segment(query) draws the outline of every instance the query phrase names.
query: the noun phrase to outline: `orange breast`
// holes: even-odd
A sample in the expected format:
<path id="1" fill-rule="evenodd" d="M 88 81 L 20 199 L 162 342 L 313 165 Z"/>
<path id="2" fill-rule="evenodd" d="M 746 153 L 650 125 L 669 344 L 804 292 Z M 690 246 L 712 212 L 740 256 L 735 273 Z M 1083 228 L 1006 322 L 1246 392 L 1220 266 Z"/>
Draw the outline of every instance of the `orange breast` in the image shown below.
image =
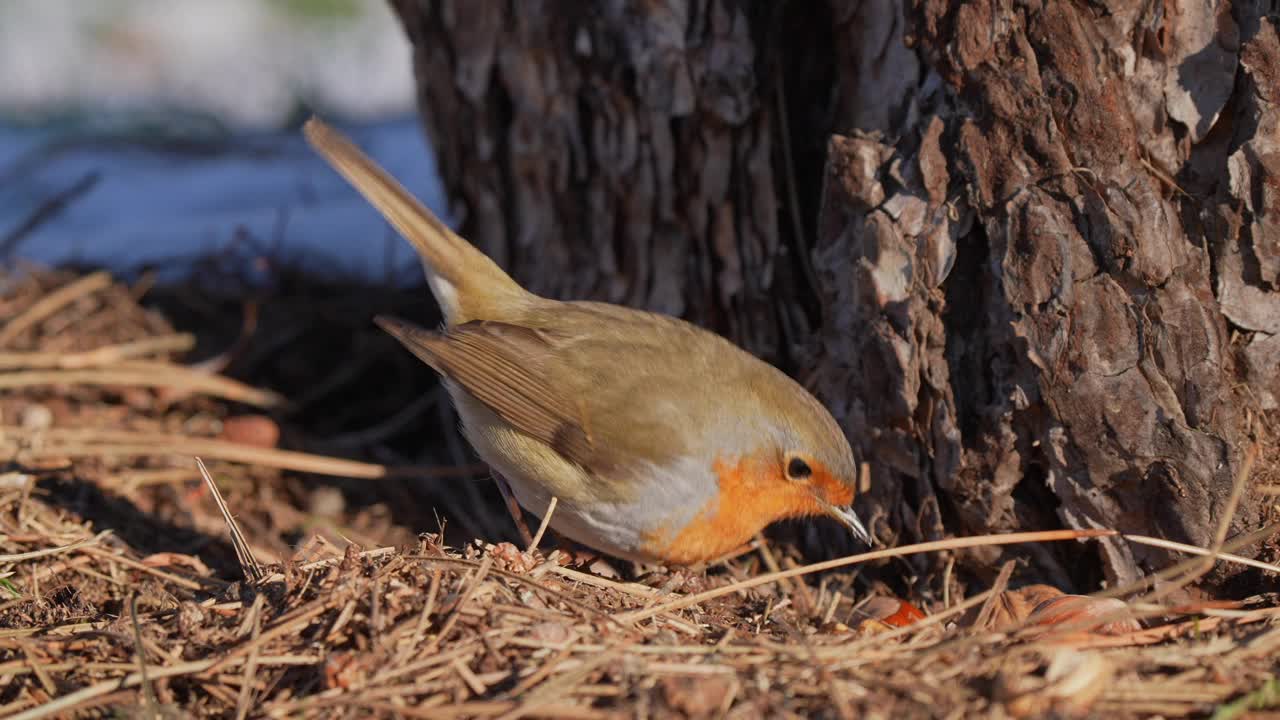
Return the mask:
<path id="1" fill-rule="evenodd" d="M 842 505 L 852 501 L 852 491 L 830 475 L 824 467 L 815 464 L 809 483 L 794 482 L 785 478 L 781 459 L 776 452 L 766 451 L 729 461 L 717 458 L 712 467 L 718 479 L 718 496 L 709 502 L 682 528 L 663 527 L 649 534 L 645 549 L 669 563 L 690 564 L 712 560 L 731 551 L 749 540 L 764 527 L 778 520 L 824 513 L 814 494 L 815 490 L 832 503 Z"/>

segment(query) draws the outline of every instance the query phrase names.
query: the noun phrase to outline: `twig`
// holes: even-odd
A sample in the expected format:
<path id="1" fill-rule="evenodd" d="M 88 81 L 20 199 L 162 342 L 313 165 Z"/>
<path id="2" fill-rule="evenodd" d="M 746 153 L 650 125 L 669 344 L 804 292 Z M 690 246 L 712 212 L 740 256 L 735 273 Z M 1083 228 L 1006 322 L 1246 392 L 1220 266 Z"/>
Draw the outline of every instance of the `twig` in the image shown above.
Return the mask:
<path id="1" fill-rule="evenodd" d="M 1124 585 L 1095 592 L 1090 595 L 1096 597 L 1122 597 L 1137 592 L 1200 566 L 1203 561 L 1200 557 L 1194 557 L 1174 564 L 1155 573 L 1138 579 Z M 1227 560 L 1234 556 L 1228 553 L 1266 540 L 1280 532 L 1280 521 L 1236 537 L 1224 544 L 1223 548 L 1224 552 L 1213 554 L 1215 558 Z"/>
<path id="2" fill-rule="evenodd" d="M 1226 552 L 1216 552 L 1196 546 L 1154 537 L 1126 533 L 1120 536 L 1125 539 L 1135 543 L 1168 549 L 1199 556 L 1223 560 L 1274 573 L 1280 573 L 1280 565 L 1265 562 Z"/>
<path id="3" fill-rule="evenodd" d="M 552 496 L 545 513 L 536 532 L 527 548 L 527 552 L 532 553 L 537 547 L 549 526 L 551 518 L 558 504 L 558 497 Z"/>
<path id="4" fill-rule="evenodd" d="M 254 555 L 245 537 L 213 479 L 202 460 L 198 456 L 194 458 L 198 469 L 210 491 L 216 505 L 221 513 L 228 528 L 231 541 L 243 574 L 250 583 L 259 584 L 265 574 L 262 567 Z"/>
<path id="5" fill-rule="evenodd" d="M 139 571 L 159 577 L 169 583 L 195 591 L 206 590 L 210 587 L 223 588 L 228 584 L 214 578 L 200 578 L 196 580 L 157 569 L 135 560 L 92 545 L 88 545 L 80 549 L 84 552 L 122 564 Z"/>
<path id="6" fill-rule="evenodd" d="M 100 542 L 104 538 L 111 534 L 112 530 L 104 530 L 93 536 L 66 545 L 21 553 L 0 555 L 0 563 L 6 563 L 24 561 L 58 554 Z"/>
<path id="7" fill-rule="evenodd" d="M 396 654 L 396 662 L 392 665 L 398 665 L 408 658 L 409 654 L 421 644 L 430 622 L 430 615 L 434 612 L 441 582 L 442 571 L 437 567 L 433 572 L 426 599 L 422 609 L 418 616 L 409 640 Z"/>
<path id="8" fill-rule="evenodd" d="M 1246 453 L 1234 480 L 1231 492 L 1214 535 L 1212 549 L 1198 566 L 1166 587 L 1155 589 L 1142 600 L 1151 602 L 1180 590 L 1206 574 L 1214 567 L 1216 557 L 1221 553 L 1229 532 L 1231 522 L 1238 508 L 1259 450 L 1259 444 L 1256 440 Z"/>
<path id="9" fill-rule="evenodd" d="M 26 642 L 19 642 L 18 645 L 23 651 L 26 663 L 42 687 L 48 695 L 53 696 L 57 694 L 58 689 L 48 674 L 55 669 L 49 666 L 42 666 L 32 649 Z"/>
<path id="10" fill-rule="evenodd" d="M 475 696 L 483 696 L 488 689 L 485 685 L 466 664 L 461 658 L 454 658 L 450 664 L 455 671 L 472 692 Z"/>
<path id="11" fill-rule="evenodd" d="M 318 617 L 335 606 L 335 602 L 331 599 L 326 601 L 314 601 L 311 605 L 300 608 L 279 619 L 275 624 L 264 630 L 251 640 L 231 648 L 220 658 L 210 661 L 204 670 L 212 669 L 235 661 L 241 656 L 254 649 L 260 643 L 267 643 L 281 636 L 303 629 Z"/>
<path id="12" fill-rule="evenodd" d="M 637 598 L 650 599 L 658 596 L 667 597 L 681 597 L 679 593 L 664 593 L 649 586 L 636 583 L 626 583 L 614 581 L 600 576 L 590 574 L 553 564 L 549 567 L 550 572 L 575 581 L 600 589 L 620 592 Z"/>
<path id="13" fill-rule="evenodd" d="M 536 670 L 503 694 L 506 697 L 515 699 L 519 698 L 532 688 L 547 678 L 568 658 L 574 653 L 574 643 L 572 639 L 554 655 L 548 659 Z"/>
<path id="14" fill-rule="evenodd" d="M 123 678 L 100 682 L 25 711 L 13 715 L 7 720 L 35 720 L 57 714 L 84 702 L 116 691 L 138 686 L 142 680 L 141 673 L 133 672 Z M 152 680 L 196 674 L 204 671 L 213 666 L 216 660 L 206 659 L 156 669 L 149 674 L 149 679 Z"/>
<path id="15" fill-rule="evenodd" d="M 955 564 L 955 555 L 950 555 L 945 567 L 942 579 L 943 591 L 943 607 L 951 607 L 951 579 Z"/>
<path id="16" fill-rule="evenodd" d="M 996 579 L 991 588 L 991 596 L 978 613 L 974 626 L 983 629 L 988 629 L 997 604 L 1001 601 L 1004 591 L 1006 590 L 1014 568 L 1014 561 L 1010 560 L 1004 563 Z"/>
<path id="17" fill-rule="evenodd" d="M 564 592 L 543 585 L 526 576 L 518 575 L 498 569 L 490 568 L 488 573 L 508 581 L 523 585 L 539 593 L 555 599 L 579 611 L 585 616 L 590 616 L 621 628 L 621 623 L 612 615 L 588 606 Z M 460 558 L 436 557 L 417 555 L 409 555 L 405 559 L 428 564 L 439 564 L 472 567 L 478 567 L 480 563 Z"/>
<path id="18" fill-rule="evenodd" d="M 151 486 L 183 483 L 199 478 L 198 471 L 191 468 L 169 467 L 165 468 L 150 468 L 130 469 L 115 473 L 99 476 L 98 481 L 102 487 L 107 489 L 129 491 Z"/>
<path id="19" fill-rule="evenodd" d="M 55 352 L 0 352 L 0 369 L 25 368 L 51 368 L 76 369 L 102 366 L 147 356 L 175 352 L 186 352 L 195 346 L 195 337 L 187 332 L 144 338 L 136 341 L 101 347 L 86 351 L 69 353 Z"/>
<path id="20" fill-rule="evenodd" d="M 186 455 L 333 476 L 369 479 L 400 477 L 462 477 L 476 474 L 484 468 L 478 464 L 456 467 L 388 466 L 293 451 L 258 447 L 214 439 L 165 434 L 86 428 L 81 429 L 53 428 L 46 430 L 33 430 L 16 426 L 0 426 L 0 442 L 7 435 L 28 439 L 42 438 L 46 441 L 39 448 L 24 448 L 19 455 L 19 459 Z"/>
<path id="21" fill-rule="evenodd" d="M 1026 543 L 1077 540 L 1117 536 L 1116 531 L 1088 529 L 1084 530 L 1060 530 L 1003 534 L 941 540 L 863 553 L 751 578 L 645 609 L 617 615 L 618 622 L 632 623 L 662 614 L 692 606 L 708 600 L 786 579 L 886 558 L 975 547 L 996 546 Z"/>
<path id="22" fill-rule="evenodd" d="M 103 368 L 53 369 L 30 370 L 0 373 L 0 389 L 22 388 L 31 386 L 60 385 L 124 386 L 173 389 L 221 398 L 261 408 L 271 408 L 283 404 L 283 398 L 276 393 L 251 387 L 235 380 L 169 363 L 141 361 L 131 362 Z"/>
<path id="23" fill-rule="evenodd" d="M 345 558 L 328 558 L 314 561 L 298 566 L 298 570 L 307 572 L 340 563 Z M 354 557 L 366 559 L 379 557 L 396 553 L 396 547 L 387 547 L 377 548 L 357 553 Z M 272 576 L 267 578 L 269 580 L 276 576 Z M 278 577 L 283 578 L 283 574 Z"/>
<path id="24" fill-rule="evenodd" d="M 791 595 L 800 599 L 803 605 L 802 610 L 804 614 L 811 614 L 815 607 L 815 603 L 807 585 L 791 577 L 783 581 Z M 768 544 L 768 542 L 763 533 L 757 533 L 755 538 L 758 551 L 764 563 L 770 572 L 781 572 L 781 567 Z"/>
<path id="25" fill-rule="evenodd" d="M 539 706 L 550 703 L 547 698 L 564 693 L 568 687 L 579 682 L 601 667 L 617 660 L 622 655 L 621 648 L 612 648 L 587 659 L 561 677 L 549 680 L 541 686 L 530 690 L 521 698 L 520 706 L 501 716 L 505 720 L 513 720 L 527 714 L 533 714 Z"/>
<path id="26" fill-rule="evenodd" d="M 306 573 L 326 567 L 341 563 L 344 558 L 327 558 L 306 563 L 295 567 L 298 572 Z M 354 557 L 365 559 L 395 554 L 398 548 L 390 547 L 375 548 L 370 550 L 357 553 Z M 281 582 L 285 580 L 285 575 L 281 572 L 275 572 L 262 578 L 261 583 Z"/>
<path id="27" fill-rule="evenodd" d="M 261 611 L 265 601 L 265 596 L 259 592 L 255 597 L 250 609 L 250 617 L 252 625 L 252 632 L 250 640 L 250 651 L 244 665 L 242 685 L 237 703 L 236 720 L 244 720 L 249 712 L 252 696 L 254 675 L 257 668 L 259 653 L 261 645 L 258 641 L 261 628 Z"/>
<path id="28" fill-rule="evenodd" d="M 1118 597 L 1153 586 L 1158 582 L 1175 577 L 1184 571 L 1186 575 L 1168 586 L 1139 599 L 1145 602 L 1150 602 L 1173 592 L 1206 573 L 1214 564 L 1215 559 L 1229 559 L 1222 554 L 1224 550 L 1231 551 L 1246 546 L 1270 536 L 1280 529 L 1280 523 L 1274 523 L 1264 528 L 1233 539 L 1229 544 L 1225 538 L 1257 453 L 1258 447 L 1256 441 L 1247 453 L 1234 481 L 1231 495 L 1224 516 L 1215 532 L 1214 547 L 1203 559 L 1197 557 L 1175 564 L 1152 575 L 1141 578 L 1124 586 L 1095 593 L 1094 597 Z"/>
<path id="29" fill-rule="evenodd" d="M 462 610 L 470 601 L 478 589 L 483 583 L 493 563 L 493 555 L 485 555 L 476 569 L 472 578 L 465 589 L 429 646 L 429 651 L 433 651 L 445 640 L 460 616 Z"/>
<path id="30" fill-rule="evenodd" d="M 1055 626 L 1052 632 L 1038 638 L 1043 642 L 1051 642 L 1056 638 L 1068 636 L 1072 633 L 1087 631 L 1102 625 L 1126 619 L 1138 619 L 1173 613 L 1176 609 L 1157 606 L 1154 610 L 1143 613 L 1135 610 L 1134 605 L 1147 604 L 1163 595 L 1159 593 L 1152 593 L 1147 596 L 1137 598 L 1124 607 L 1096 616 Z M 1203 562 L 1199 556 L 1175 564 L 1156 573 L 1124 586 L 1093 593 L 1091 597 L 1102 598 L 1122 596 L 1153 585 L 1160 581 L 1201 566 Z M 1219 547 L 1226 550 L 1234 550 L 1272 536 L 1280 529 L 1280 522 L 1233 539 Z M 1044 629 L 1034 626 L 1028 617 L 1010 628 L 1005 629 L 1006 633 L 1017 636 L 1025 636 L 1029 631 L 1041 635 Z M 1212 558 L 1224 559 L 1229 557 L 1219 552 L 1212 554 Z"/>
<path id="31" fill-rule="evenodd" d="M 144 708 L 151 720 L 158 720 L 160 716 L 157 699 L 147 674 L 146 657 L 146 647 L 144 643 L 137 611 L 137 591 L 131 593 L 129 599 L 130 621 L 133 632 L 138 661 L 138 671 L 142 692 Z"/>
<path id="32" fill-rule="evenodd" d="M 440 720 L 451 718 L 469 718 L 488 717 L 520 707 L 520 703 L 508 701 L 474 701 L 428 708 L 408 706 L 400 703 L 381 702 L 364 700 L 357 696 L 331 698 L 329 704 L 350 706 L 353 710 L 364 709 L 378 711 L 381 715 Z M 525 710 L 540 717 L 558 718 L 562 720 L 604 720 L 618 717 L 613 713 L 589 707 L 558 702 L 549 702 Z"/>
<path id="33" fill-rule="evenodd" d="M 449 650 L 443 650 L 427 654 L 425 658 L 405 664 L 394 663 L 382 669 L 374 677 L 371 683 L 384 684 L 395 678 L 420 673 L 426 669 L 443 665 L 456 657 L 469 657 L 478 652 L 483 643 L 483 638 L 501 637 L 516 632 L 515 627 L 484 630 L 479 636 L 459 641 Z M 420 675 L 415 682 L 421 679 Z"/>
<path id="34" fill-rule="evenodd" d="M 9 321 L 0 331 L 0 347 L 6 346 L 21 333 L 52 315 L 67 305 L 84 296 L 92 294 L 111 285 L 112 281 L 111 277 L 106 271 L 98 271 L 78 279 L 50 293 L 31 305 L 21 314 Z"/>

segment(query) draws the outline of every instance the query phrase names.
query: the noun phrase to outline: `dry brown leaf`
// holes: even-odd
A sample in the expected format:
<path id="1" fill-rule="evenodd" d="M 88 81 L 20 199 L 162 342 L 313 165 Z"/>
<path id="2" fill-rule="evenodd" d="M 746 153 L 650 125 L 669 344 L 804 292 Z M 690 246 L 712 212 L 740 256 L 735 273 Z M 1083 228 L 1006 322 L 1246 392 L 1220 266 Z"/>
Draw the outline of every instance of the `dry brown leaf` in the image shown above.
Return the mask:
<path id="1" fill-rule="evenodd" d="M 1043 584 L 1033 584 L 1018 589 L 1005 591 L 992 601 L 993 606 L 989 620 L 983 629 L 999 631 L 1020 624 L 1029 617 L 1035 607 L 1048 600 L 1063 596 L 1063 592 L 1055 587 Z M 968 622 L 975 622 L 979 614 L 976 608 L 970 615 Z"/>
<path id="2" fill-rule="evenodd" d="M 1115 670 L 1101 653 L 1062 649 L 1050 654 L 1043 678 L 1036 674 L 1042 663 L 1012 663 L 1003 670 L 997 679 L 996 693 L 1006 704 L 1013 717 L 1083 717 L 1089 714 L 1093 705 L 1110 683 Z"/>
<path id="3" fill-rule="evenodd" d="M 262 448 L 274 448 L 278 446 L 280 438 L 280 429 L 277 423 L 266 415 L 251 414 L 226 418 L 223 422 L 219 439 Z"/>
<path id="4" fill-rule="evenodd" d="M 925 618 L 925 614 L 915 606 L 898 598 L 882 596 L 873 596 L 858 609 L 864 618 L 855 626 L 858 632 L 864 634 L 879 633 L 913 624 Z"/>
<path id="5" fill-rule="evenodd" d="M 1112 598 L 1097 598 L 1080 595 L 1065 595 L 1040 602 L 1032 611 L 1027 619 L 1030 625 L 1042 627 L 1079 623 L 1085 626 L 1091 633 L 1105 635 L 1120 635 L 1138 631 L 1143 629 L 1136 619 L 1125 617 L 1114 617 L 1115 613 L 1126 610 L 1128 606 L 1123 601 Z M 1089 627 L 1086 622 L 1095 619 L 1111 618 L 1096 626 Z"/>

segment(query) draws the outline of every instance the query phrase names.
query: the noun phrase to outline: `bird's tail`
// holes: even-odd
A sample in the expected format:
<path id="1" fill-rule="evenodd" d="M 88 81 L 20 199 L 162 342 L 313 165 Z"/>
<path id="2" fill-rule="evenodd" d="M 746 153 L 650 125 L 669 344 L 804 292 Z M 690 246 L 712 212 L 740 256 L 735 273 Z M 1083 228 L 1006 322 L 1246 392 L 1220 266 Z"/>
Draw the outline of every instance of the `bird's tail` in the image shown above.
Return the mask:
<path id="1" fill-rule="evenodd" d="M 340 133 L 314 116 L 304 125 L 304 134 L 312 146 L 342 175 L 412 244 L 422 260 L 428 281 L 449 325 L 480 319 L 502 320 L 507 311 L 529 295 L 490 258 L 455 233 L 393 178 Z"/>

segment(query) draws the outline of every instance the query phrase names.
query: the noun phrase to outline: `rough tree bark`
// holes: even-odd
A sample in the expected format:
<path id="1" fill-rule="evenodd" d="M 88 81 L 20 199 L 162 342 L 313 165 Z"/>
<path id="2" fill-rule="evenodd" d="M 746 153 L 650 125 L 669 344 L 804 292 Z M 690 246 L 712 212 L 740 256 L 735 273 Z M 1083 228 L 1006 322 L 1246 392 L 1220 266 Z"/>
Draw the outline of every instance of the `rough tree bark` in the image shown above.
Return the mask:
<path id="1" fill-rule="evenodd" d="M 961 533 L 1057 527 L 1112 527 L 1208 546 L 1224 513 L 1259 411 L 1275 408 L 1280 392 L 1280 153 L 1280 40 L 1261 3 L 1193 0 L 1081 2 L 840 0 L 764 3 L 729 0 L 393 1 L 412 40 L 422 113 L 464 232 L 535 290 L 555 296 L 599 298 L 679 314 L 723 332 L 803 378 L 829 404 L 873 469 L 873 490 L 861 503 L 884 542 L 899 543 Z M 1069 549 L 1026 548 L 1049 577 L 1063 583 L 1124 582 L 1171 561 L 1166 552 L 1111 542 Z M 1247 489 L 1231 527 L 1237 532 L 1259 522 L 1262 506 Z M 967 555 L 972 568 L 991 567 L 1002 551 Z"/>

